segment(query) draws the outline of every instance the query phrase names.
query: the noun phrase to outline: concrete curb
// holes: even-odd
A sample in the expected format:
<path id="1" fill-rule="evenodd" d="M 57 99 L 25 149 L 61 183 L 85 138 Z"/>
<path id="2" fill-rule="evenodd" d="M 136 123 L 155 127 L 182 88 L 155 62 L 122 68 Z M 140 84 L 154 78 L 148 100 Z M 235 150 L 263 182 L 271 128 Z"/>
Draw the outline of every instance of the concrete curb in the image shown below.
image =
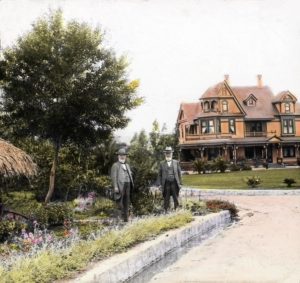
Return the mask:
<path id="1" fill-rule="evenodd" d="M 213 189 L 197 189 L 190 187 L 183 187 L 180 192 L 180 197 L 183 198 L 186 196 L 188 197 L 192 196 L 201 198 L 203 196 L 211 196 L 226 195 L 247 196 L 276 196 L 291 195 L 295 195 L 300 196 L 300 189 L 293 190 L 285 189 L 271 190 L 267 189 L 263 190 L 258 189 L 246 190 L 235 190 L 227 189 L 229 190 Z"/>
<path id="2" fill-rule="evenodd" d="M 194 237 L 200 235 L 204 235 L 213 230 L 226 225 L 231 221 L 229 211 L 221 211 L 223 212 L 202 216 L 197 216 L 194 221 L 178 229 L 170 231 L 159 236 L 155 239 L 140 244 L 131 249 L 127 253 L 118 254 L 106 260 L 96 263 L 92 268 L 80 275 L 75 279 L 67 281 L 62 281 L 72 283 L 79 282 L 83 283 L 88 282 L 96 282 L 111 283 L 122 282 L 132 277 L 143 270 L 148 266 L 162 258 L 166 254 L 177 248 Z"/>

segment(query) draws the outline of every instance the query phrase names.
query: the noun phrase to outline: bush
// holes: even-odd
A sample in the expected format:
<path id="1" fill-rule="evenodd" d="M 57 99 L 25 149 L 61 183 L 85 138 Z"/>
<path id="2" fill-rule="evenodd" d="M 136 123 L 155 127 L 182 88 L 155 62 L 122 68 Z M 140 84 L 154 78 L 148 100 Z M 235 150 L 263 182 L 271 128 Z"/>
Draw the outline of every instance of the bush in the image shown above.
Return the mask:
<path id="1" fill-rule="evenodd" d="M 238 216 L 238 210 L 236 206 L 232 203 L 227 201 L 219 200 L 207 200 L 206 203 L 206 207 L 209 211 L 214 212 L 218 212 L 221 210 L 229 210 L 232 220 Z"/>
<path id="2" fill-rule="evenodd" d="M 162 213 L 163 212 L 163 208 L 162 204 L 163 198 L 161 192 L 153 194 L 152 194 L 148 188 L 143 189 L 141 188 L 133 194 L 132 198 L 133 208 L 133 213 L 136 215 L 158 214 Z"/>
<path id="3" fill-rule="evenodd" d="M 233 172 L 236 171 L 240 171 L 241 169 L 242 168 L 238 165 L 233 163 L 233 165 L 232 163 L 229 167 L 229 170 Z"/>
<path id="4" fill-rule="evenodd" d="M 194 170 L 198 172 L 198 174 L 205 173 L 207 166 L 207 162 L 203 160 L 199 159 L 196 159 L 193 163 Z"/>
<path id="5" fill-rule="evenodd" d="M 205 215 L 207 212 L 206 207 L 206 203 L 203 201 L 195 201 L 189 200 L 185 205 L 185 209 L 189 210 L 191 212 L 195 215 Z"/>
<path id="6" fill-rule="evenodd" d="M 221 171 L 219 172 L 224 173 L 226 171 L 227 167 L 226 161 L 222 158 L 218 158 L 214 160 L 214 163 L 215 171 Z"/>
<path id="7" fill-rule="evenodd" d="M 28 226 L 24 223 L 19 221 L 5 220 L 1 220 L 0 223 L 0 242 L 2 242 L 8 240 L 8 239 L 13 237 L 16 234 L 20 233 L 22 230 L 23 229 L 27 227 Z"/>
<path id="8" fill-rule="evenodd" d="M 47 205 L 39 204 L 38 208 L 33 208 L 30 217 L 35 220 L 40 224 L 38 225 L 51 226 L 63 225 L 65 219 L 73 219 L 73 213 L 72 209 L 68 204 L 64 203 L 51 203 Z"/>
<path id="9" fill-rule="evenodd" d="M 288 187 L 292 187 L 292 183 L 293 184 L 297 182 L 292 178 L 285 178 L 283 182 L 288 185 L 286 186 Z"/>
<path id="10" fill-rule="evenodd" d="M 262 181 L 261 180 L 258 176 L 251 176 L 253 177 L 248 177 L 246 182 L 248 186 L 252 187 L 253 188 L 257 187 L 260 183 L 261 184 Z"/>
<path id="11" fill-rule="evenodd" d="M 241 170 L 244 171 L 251 171 L 252 169 L 252 167 L 250 165 L 243 163 L 241 167 Z"/>

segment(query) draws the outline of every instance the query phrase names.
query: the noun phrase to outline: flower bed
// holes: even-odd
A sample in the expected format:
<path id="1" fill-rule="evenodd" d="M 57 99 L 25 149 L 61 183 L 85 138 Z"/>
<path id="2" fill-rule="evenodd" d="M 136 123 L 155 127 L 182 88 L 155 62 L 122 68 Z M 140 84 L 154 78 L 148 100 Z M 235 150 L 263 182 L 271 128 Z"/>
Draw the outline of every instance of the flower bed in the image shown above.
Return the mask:
<path id="1" fill-rule="evenodd" d="M 103 230 L 98 233 L 94 233 L 94 239 L 82 240 L 74 234 L 63 241 L 54 241 L 48 245 L 41 245 L 40 248 L 24 255 L 16 255 L 5 261 L 1 261 L 0 270 L 0 282 L 50 282 L 67 276 L 74 271 L 84 268 L 87 264 L 93 260 L 98 260 L 106 257 L 118 252 L 124 251 L 130 247 L 138 243 L 153 237 L 167 230 L 179 227 L 184 225 L 192 220 L 192 216 L 189 212 L 183 211 L 163 216 L 154 216 L 136 220 L 122 229 L 118 226 L 113 230 Z"/>

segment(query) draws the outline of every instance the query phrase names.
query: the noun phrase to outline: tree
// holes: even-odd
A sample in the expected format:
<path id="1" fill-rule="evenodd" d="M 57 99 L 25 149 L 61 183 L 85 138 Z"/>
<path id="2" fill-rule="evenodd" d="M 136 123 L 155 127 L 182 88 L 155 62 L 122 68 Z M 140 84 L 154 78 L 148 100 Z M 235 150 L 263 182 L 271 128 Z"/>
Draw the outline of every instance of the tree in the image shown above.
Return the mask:
<path id="1" fill-rule="evenodd" d="M 114 129 L 124 128 L 130 120 L 125 115 L 127 111 L 138 106 L 143 100 L 136 95 L 138 81 L 129 81 L 126 71 L 127 65 L 125 57 L 117 58 L 113 51 L 103 46 L 103 33 L 98 29 L 93 29 L 86 24 L 73 21 L 65 23 L 61 11 L 55 11 L 46 17 L 40 19 L 33 24 L 32 31 L 20 38 L 14 46 L 4 51 L 4 58 L 0 65 L 6 67 L 2 84 L 4 92 L 1 118 L 4 124 L 11 128 L 15 136 L 29 136 L 42 140 L 49 140 L 54 147 L 54 154 L 49 181 L 49 189 L 44 202 L 49 202 L 54 191 L 55 177 L 59 154 L 62 145 L 71 142 L 82 145 L 92 146 L 110 136 Z"/>

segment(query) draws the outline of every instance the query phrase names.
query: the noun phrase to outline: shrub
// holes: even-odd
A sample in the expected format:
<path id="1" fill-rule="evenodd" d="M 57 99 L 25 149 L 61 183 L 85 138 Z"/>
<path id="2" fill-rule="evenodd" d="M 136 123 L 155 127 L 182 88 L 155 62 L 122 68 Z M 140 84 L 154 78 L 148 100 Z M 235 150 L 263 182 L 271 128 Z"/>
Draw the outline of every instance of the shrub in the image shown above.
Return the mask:
<path id="1" fill-rule="evenodd" d="M 190 211 L 195 215 L 203 215 L 207 213 L 206 207 L 206 203 L 203 201 L 198 201 L 188 200 L 185 205 L 185 209 L 189 210 Z"/>
<path id="2" fill-rule="evenodd" d="M 63 225 L 65 219 L 73 219 L 73 212 L 71 208 L 68 204 L 64 203 L 51 203 L 47 205 L 39 204 L 37 208 L 32 209 L 31 216 L 31 218 L 37 221 L 40 225 L 49 226 Z"/>
<path id="3" fill-rule="evenodd" d="M 236 206 L 232 203 L 227 201 L 219 200 L 207 200 L 206 203 L 206 207 L 209 211 L 214 212 L 218 212 L 221 210 L 229 210 L 232 220 L 238 216 L 238 210 Z"/>
<path id="4" fill-rule="evenodd" d="M 248 186 L 252 187 L 253 188 L 257 187 L 260 183 L 261 184 L 262 181 L 261 180 L 258 176 L 251 176 L 253 177 L 248 177 L 246 182 Z"/>
<path id="5" fill-rule="evenodd" d="M 19 221 L 7 220 L 3 220 L 3 218 L 0 222 L 0 242 L 2 242 L 8 240 L 8 239 L 13 237 L 14 235 L 20 233 L 27 225 L 24 223 Z"/>
<path id="6" fill-rule="evenodd" d="M 285 178 L 283 182 L 288 186 L 286 187 L 292 187 L 292 183 L 293 184 L 297 182 L 292 178 Z"/>
<path id="7" fill-rule="evenodd" d="M 216 160 L 215 158 L 214 165 L 216 171 L 221 171 L 219 172 L 224 173 L 226 171 L 227 167 L 226 161 L 222 158 L 217 158 Z"/>
<path id="8" fill-rule="evenodd" d="M 204 173 L 202 174 L 204 174 L 207 169 L 207 162 L 203 160 L 199 159 L 198 159 L 194 161 L 193 164 L 194 169 L 198 172 L 198 174 Z"/>
<path id="9" fill-rule="evenodd" d="M 238 165 L 233 163 L 233 165 L 232 163 L 229 167 L 230 171 L 234 172 L 235 171 L 240 171 L 241 169 L 242 168 Z"/>
<path id="10" fill-rule="evenodd" d="M 252 167 L 248 164 L 243 163 L 241 167 L 241 170 L 244 171 L 251 171 L 252 169 Z"/>

